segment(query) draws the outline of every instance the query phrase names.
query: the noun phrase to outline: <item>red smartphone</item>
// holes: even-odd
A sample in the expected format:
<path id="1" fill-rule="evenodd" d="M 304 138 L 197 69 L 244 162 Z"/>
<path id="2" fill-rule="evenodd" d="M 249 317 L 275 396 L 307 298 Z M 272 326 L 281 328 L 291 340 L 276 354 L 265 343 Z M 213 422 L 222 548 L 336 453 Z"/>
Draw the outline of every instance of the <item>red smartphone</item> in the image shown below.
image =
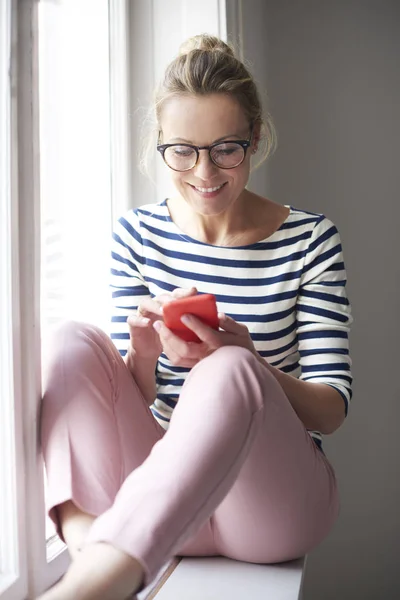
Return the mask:
<path id="1" fill-rule="evenodd" d="M 215 295 L 210 294 L 199 294 L 194 296 L 178 299 L 164 305 L 163 309 L 164 323 L 175 334 L 185 341 L 196 342 L 201 342 L 197 335 L 183 324 L 179 318 L 185 314 L 192 314 L 213 329 L 218 330 L 219 326 L 218 314 Z"/>

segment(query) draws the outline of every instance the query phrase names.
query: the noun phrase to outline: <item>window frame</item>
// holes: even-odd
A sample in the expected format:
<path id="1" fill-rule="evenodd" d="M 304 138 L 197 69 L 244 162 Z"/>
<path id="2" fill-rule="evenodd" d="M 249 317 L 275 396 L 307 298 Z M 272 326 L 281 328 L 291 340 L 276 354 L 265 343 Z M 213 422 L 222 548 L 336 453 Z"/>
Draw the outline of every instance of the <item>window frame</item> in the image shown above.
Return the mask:
<path id="1" fill-rule="evenodd" d="M 17 597 L 25 597 L 28 590 L 28 577 L 26 556 L 22 550 L 26 545 L 25 524 L 25 499 L 23 441 L 21 373 L 19 359 L 21 351 L 19 328 L 19 320 L 18 225 L 18 206 L 16 164 L 16 155 L 17 149 L 14 143 L 16 131 L 16 98 L 14 93 L 16 78 L 16 61 L 11 49 L 15 48 L 17 34 L 16 19 L 16 0 L 5 0 L 0 7 L 0 132 L 0 239 L 5 240 L 5 246 L 2 250 L 0 258 L 0 296 L 1 306 L 0 323 L 3 334 L 0 344 L 0 386 L 2 418 L 0 424 L 0 444 L 3 457 L 7 456 L 7 462 L 3 460 L 0 466 L 0 479 L 2 486 L 2 507 L 0 517 L 0 539 L 3 540 L 0 549 L 0 593 L 2 600 L 13 600 Z"/>
<path id="2" fill-rule="evenodd" d="M 60 540 L 52 540 L 49 557 L 47 557 L 45 526 L 43 466 L 39 445 L 39 432 L 41 385 L 40 291 L 40 159 L 39 136 L 39 103 L 38 18 L 38 3 L 34 1 L 18 2 L 17 21 L 18 34 L 16 51 L 18 63 L 17 80 L 18 164 L 19 256 L 19 296 L 20 304 L 19 327 L 20 336 L 21 406 L 23 410 L 23 436 L 26 498 L 25 509 L 25 525 L 27 540 L 25 552 L 29 570 L 29 594 L 36 595 L 45 590 L 62 576 L 69 564 L 68 553 Z"/>
<path id="3" fill-rule="evenodd" d="M 5 315 L 12 317 L 5 349 L 8 375 L 6 383 L 0 381 L 0 392 L 14 397 L 14 403 L 8 406 L 7 420 L 14 420 L 14 427 L 9 427 L 7 442 L 8 452 L 14 459 L 15 469 L 7 480 L 12 491 L 6 499 L 9 513 L 14 515 L 14 519 L 0 519 L 0 534 L 13 541 L 0 549 L 0 600 L 17 600 L 37 596 L 59 579 L 68 567 L 69 557 L 65 547 L 58 538 L 52 538 L 46 548 L 44 497 L 43 464 L 38 442 L 39 434 L 42 369 L 41 359 L 40 312 L 40 277 L 41 265 L 40 230 L 41 216 L 40 188 L 38 11 L 41 0 L 2 0 L 0 10 L 6 14 L 7 30 L 0 41 L 0 94 L 5 91 L 0 102 L 0 118 L 9 123 L 6 135 L 0 138 L 0 153 L 8 158 L 0 164 L 0 190 L 7 198 L 7 218 L 0 223 L 0 232 L 7 241 L 7 252 L 2 253 L 0 297 Z M 143 176 L 132 175 L 133 139 L 138 134 L 141 115 L 132 112 L 130 100 L 137 90 L 130 78 L 141 65 L 143 55 L 132 56 L 128 36 L 142 32 L 143 22 L 137 22 L 133 31 L 131 18 L 132 4 L 127 0 L 108 0 L 109 18 L 111 148 L 110 149 L 112 213 L 113 220 L 124 211 L 146 201 L 140 193 L 132 202 L 132 189 L 139 190 L 143 187 Z M 154 17 L 158 24 L 151 26 L 152 35 L 145 37 L 143 52 L 150 56 L 152 71 L 145 78 L 143 102 L 149 102 L 157 74 L 171 57 L 162 51 L 157 35 L 164 18 L 173 19 L 172 11 L 168 11 L 161 0 L 138 2 L 145 14 L 146 27 Z M 242 0 L 207 0 L 211 8 L 208 30 L 226 39 Z M 182 29 L 171 28 L 174 50 L 184 38 L 198 31 L 200 15 L 204 19 L 204 9 L 194 5 L 188 12 L 186 0 L 174 0 L 175 16 L 180 15 Z M 147 202 L 157 202 L 157 189 L 153 187 Z M 159 189 L 164 188 L 165 176 L 156 175 Z M 4 69 L 4 55 L 9 67 Z M 0 426 L 1 435 L 7 429 Z"/>

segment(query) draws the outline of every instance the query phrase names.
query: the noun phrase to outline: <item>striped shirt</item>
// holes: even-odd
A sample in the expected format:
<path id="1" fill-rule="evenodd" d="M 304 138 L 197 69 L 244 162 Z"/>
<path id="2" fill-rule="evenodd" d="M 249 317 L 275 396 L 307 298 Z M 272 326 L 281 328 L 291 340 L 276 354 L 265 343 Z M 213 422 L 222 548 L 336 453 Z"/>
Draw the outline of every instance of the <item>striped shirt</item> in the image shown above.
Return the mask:
<path id="1" fill-rule="evenodd" d="M 351 361 L 349 357 L 348 333 L 352 318 L 345 289 L 346 275 L 339 234 L 334 224 L 324 216 L 290 207 L 290 213 L 279 229 L 266 239 L 250 245 L 235 247 L 223 247 L 206 244 L 190 237 L 179 230 L 170 217 L 166 201 L 153 205 L 146 205 L 130 211 L 117 222 L 113 235 L 111 282 L 113 305 L 111 337 L 122 356 L 126 354 L 129 342 L 128 315 L 135 311 L 142 300 L 176 288 L 197 287 L 200 293 L 213 293 L 216 297 L 219 311 L 246 325 L 259 354 L 272 365 L 282 371 L 305 381 L 324 383 L 333 386 L 343 398 L 346 415 L 351 397 Z M 157 398 L 151 407 L 154 417 L 166 430 L 189 369 L 172 365 L 163 352 L 156 366 Z M 321 448 L 321 433 L 309 431 L 316 444 Z"/>

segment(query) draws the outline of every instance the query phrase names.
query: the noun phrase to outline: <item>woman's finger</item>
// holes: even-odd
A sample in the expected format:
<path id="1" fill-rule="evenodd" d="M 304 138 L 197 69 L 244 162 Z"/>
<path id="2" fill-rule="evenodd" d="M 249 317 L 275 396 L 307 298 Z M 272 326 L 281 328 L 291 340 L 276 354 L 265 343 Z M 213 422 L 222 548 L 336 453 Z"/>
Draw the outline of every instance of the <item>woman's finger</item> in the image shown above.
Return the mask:
<path id="1" fill-rule="evenodd" d="M 183 340 L 169 329 L 162 321 L 156 321 L 153 325 L 154 328 L 158 333 L 165 352 L 170 359 L 172 354 L 185 362 L 192 361 L 194 365 L 204 354 L 204 348 L 202 344 L 187 342 Z"/>
<path id="2" fill-rule="evenodd" d="M 199 319 L 193 315 L 189 314 L 184 314 L 181 318 L 182 323 L 196 334 L 203 343 L 214 346 L 218 339 L 217 332 Z"/>
<path id="3" fill-rule="evenodd" d="M 175 299 L 180 298 L 189 297 L 195 295 L 197 295 L 198 292 L 196 287 L 192 286 L 191 288 L 176 288 L 172 293 Z"/>
<path id="4" fill-rule="evenodd" d="M 162 308 L 160 304 L 156 299 L 152 299 L 146 298 L 138 307 L 137 316 L 146 317 L 150 318 L 156 316 L 162 316 Z"/>
<path id="5" fill-rule="evenodd" d="M 143 317 L 139 315 L 130 315 L 127 320 L 129 326 L 132 327 L 138 327 L 143 328 L 148 326 L 150 322 L 150 319 L 146 317 Z"/>
<path id="6" fill-rule="evenodd" d="M 247 327 L 243 324 L 239 323 L 224 313 L 218 313 L 219 323 L 220 328 L 229 333 L 235 333 L 239 334 L 247 331 Z"/>

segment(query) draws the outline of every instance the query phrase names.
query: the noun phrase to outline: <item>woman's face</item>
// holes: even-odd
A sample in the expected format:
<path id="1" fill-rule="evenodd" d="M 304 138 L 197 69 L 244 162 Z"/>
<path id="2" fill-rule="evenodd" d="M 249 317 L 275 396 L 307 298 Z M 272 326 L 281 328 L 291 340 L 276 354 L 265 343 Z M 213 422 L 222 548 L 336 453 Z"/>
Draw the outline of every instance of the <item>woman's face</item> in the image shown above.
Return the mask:
<path id="1" fill-rule="evenodd" d="M 207 96 L 181 96 L 170 99 L 163 107 L 161 118 L 162 143 L 188 143 L 198 146 L 208 146 L 218 141 L 231 140 L 248 140 L 250 136 L 250 127 L 239 104 L 227 95 L 216 94 Z M 251 148 L 249 148 L 243 162 L 237 167 L 230 169 L 219 168 L 211 160 L 207 150 L 201 150 L 196 166 L 185 172 L 170 171 L 173 182 L 179 194 L 195 212 L 207 216 L 218 215 L 232 208 L 246 186 L 249 177 Z"/>

